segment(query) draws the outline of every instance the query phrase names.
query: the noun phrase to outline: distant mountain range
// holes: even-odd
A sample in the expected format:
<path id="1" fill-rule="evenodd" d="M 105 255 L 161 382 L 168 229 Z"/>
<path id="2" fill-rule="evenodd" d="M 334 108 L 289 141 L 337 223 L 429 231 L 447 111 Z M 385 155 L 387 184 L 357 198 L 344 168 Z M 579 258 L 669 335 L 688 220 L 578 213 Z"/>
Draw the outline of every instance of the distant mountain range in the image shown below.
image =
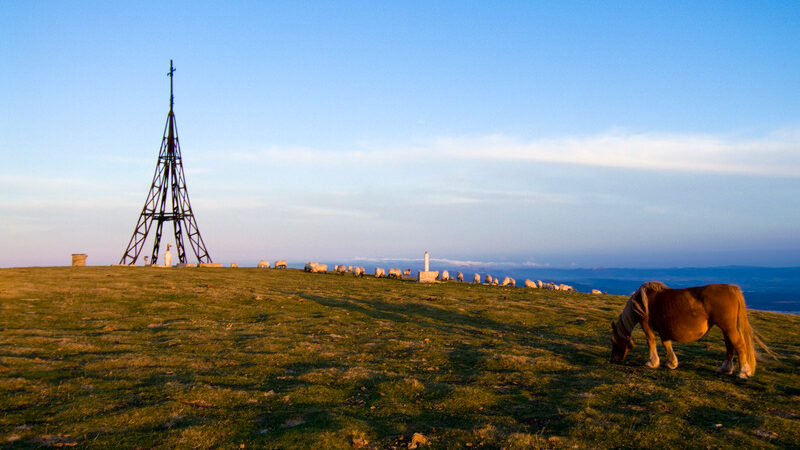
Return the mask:
<path id="1" fill-rule="evenodd" d="M 510 264 L 494 265 L 488 264 L 484 266 L 474 264 L 464 265 L 434 261 L 430 262 L 432 270 L 447 270 L 454 274 L 461 270 L 470 281 L 473 273 L 488 274 L 501 278 L 511 275 L 520 286 L 525 278 L 572 285 L 580 292 L 590 292 L 593 288 L 614 295 L 630 295 L 644 282 L 654 280 L 660 281 L 671 287 L 679 288 L 716 283 L 736 284 L 742 288 L 748 308 L 787 313 L 800 314 L 800 267 L 786 267 L 780 268 L 749 266 L 733 266 L 698 268 L 666 268 L 650 269 L 616 268 L 570 269 L 538 267 L 523 267 Z M 374 261 L 357 260 L 346 263 L 363 265 L 370 273 L 376 266 L 385 267 L 412 268 L 415 272 L 420 269 L 421 261 L 397 260 L 382 260 L 379 264 Z"/>
<path id="2" fill-rule="evenodd" d="M 748 308 L 798 314 L 800 310 L 800 267 L 778 268 L 739 266 L 695 268 L 629 269 L 509 269 L 510 276 L 517 278 L 546 278 L 572 285 L 580 291 L 589 291 L 593 288 L 612 294 L 628 295 L 635 291 L 643 282 L 653 280 L 664 282 L 668 286 L 678 288 L 717 283 L 727 283 L 739 285 L 743 290 Z"/>

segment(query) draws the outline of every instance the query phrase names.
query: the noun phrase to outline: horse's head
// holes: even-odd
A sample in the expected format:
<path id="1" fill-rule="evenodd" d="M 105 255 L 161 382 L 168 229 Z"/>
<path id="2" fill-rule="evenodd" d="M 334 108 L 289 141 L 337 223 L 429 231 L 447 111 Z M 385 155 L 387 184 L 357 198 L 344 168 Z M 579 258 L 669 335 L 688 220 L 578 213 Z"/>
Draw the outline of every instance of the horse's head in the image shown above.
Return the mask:
<path id="1" fill-rule="evenodd" d="M 618 331 L 618 327 L 616 323 L 612 321 L 611 324 L 612 331 L 611 338 L 612 347 L 611 358 L 611 363 L 622 363 L 630 350 L 635 346 L 630 336 L 624 336 Z"/>

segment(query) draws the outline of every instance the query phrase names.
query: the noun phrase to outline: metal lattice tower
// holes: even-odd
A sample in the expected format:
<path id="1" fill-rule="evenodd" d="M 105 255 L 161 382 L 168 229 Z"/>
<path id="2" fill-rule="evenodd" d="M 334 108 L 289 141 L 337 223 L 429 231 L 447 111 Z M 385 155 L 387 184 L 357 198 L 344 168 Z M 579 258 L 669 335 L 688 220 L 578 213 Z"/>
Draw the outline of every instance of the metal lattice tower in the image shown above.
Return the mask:
<path id="1" fill-rule="evenodd" d="M 173 91 L 173 75 L 175 71 L 171 59 L 169 72 L 170 82 L 170 106 L 154 177 L 145 203 L 137 222 L 135 230 L 119 264 L 130 265 L 135 264 L 143 247 L 151 226 L 155 221 L 156 231 L 151 263 L 156 265 L 162 233 L 162 225 L 170 220 L 173 224 L 175 243 L 179 263 L 187 263 L 183 237 L 184 229 L 199 264 L 212 262 L 200 233 L 190 205 L 183 169 L 179 142 L 175 118 L 173 111 L 174 100 Z M 168 199 L 168 191 L 171 191 L 171 212 L 166 212 Z"/>

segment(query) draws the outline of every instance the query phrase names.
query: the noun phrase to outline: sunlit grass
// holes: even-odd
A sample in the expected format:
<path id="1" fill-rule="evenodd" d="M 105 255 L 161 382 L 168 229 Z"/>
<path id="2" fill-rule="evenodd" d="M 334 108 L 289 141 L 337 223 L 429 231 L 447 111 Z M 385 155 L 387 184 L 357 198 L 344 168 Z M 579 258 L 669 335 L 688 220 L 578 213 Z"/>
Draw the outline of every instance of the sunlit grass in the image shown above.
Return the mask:
<path id="1" fill-rule="evenodd" d="M 640 330 L 633 334 L 638 344 L 625 366 L 609 365 L 609 323 L 619 312 L 626 298 L 450 283 L 425 285 L 404 281 L 308 273 L 292 270 L 102 268 L 0 269 L 0 446 L 80 446 L 84 448 L 152 447 L 221 447 L 407 448 L 416 432 L 422 434 L 429 447 L 751 447 L 800 447 L 800 340 L 800 317 L 751 311 L 751 322 L 783 360 L 760 360 L 756 377 L 744 383 L 715 373 L 725 351 L 718 329 L 697 343 L 675 345 L 680 364 L 677 370 L 643 368 L 647 350 Z"/>

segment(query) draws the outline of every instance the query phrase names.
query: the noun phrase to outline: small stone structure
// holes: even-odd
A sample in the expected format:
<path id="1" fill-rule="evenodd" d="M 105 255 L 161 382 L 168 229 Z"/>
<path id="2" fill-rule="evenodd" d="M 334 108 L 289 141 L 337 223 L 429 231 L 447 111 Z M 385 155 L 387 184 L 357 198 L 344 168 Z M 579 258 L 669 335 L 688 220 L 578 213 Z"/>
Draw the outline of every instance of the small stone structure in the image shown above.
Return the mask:
<path id="1" fill-rule="evenodd" d="M 86 254 L 72 254 L 72 266 L 75 267 L 81 267 L 86 266 L 86 258 L 89 256 Z"/>
<path id="2" fill-rule="evenodd" d="M 200 263 L 199 262 L 198 267 L 209 267 L 218 268 L 222 267 L 222 264 L 220 263 Z"/>
<path id="3" fill-rule="evenodd" d="M 422 283 L 425 282 L 435 282 L 439 274 L 439 271 L 430 271 L 429 260 L 429 253 L 426 251 L 424 255 L 424 270 L 418 272 L 418 282 Z"/>

